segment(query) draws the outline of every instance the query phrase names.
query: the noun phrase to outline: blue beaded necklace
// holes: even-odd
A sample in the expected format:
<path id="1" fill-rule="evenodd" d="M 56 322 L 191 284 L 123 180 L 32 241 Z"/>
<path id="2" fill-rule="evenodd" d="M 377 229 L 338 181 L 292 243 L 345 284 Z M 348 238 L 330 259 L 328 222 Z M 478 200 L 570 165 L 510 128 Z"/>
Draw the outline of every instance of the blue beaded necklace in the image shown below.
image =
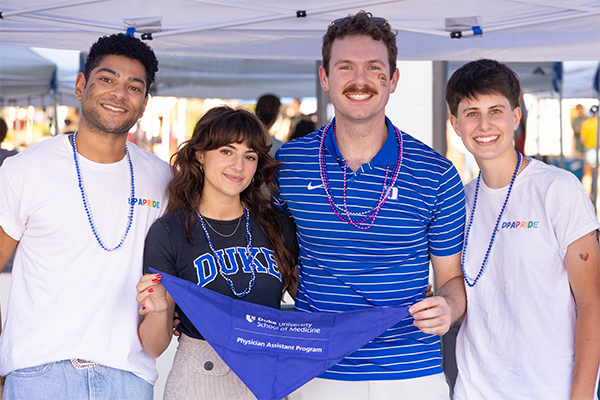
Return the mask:
<path id="1" fill-rule="evenodd" d="M 250 227 L 248 212 L 244 203 L 242 203 L 244 216 L 246 221 L 246 238 L 247 244 L 245 252 L 246 256 L 249 260 L 249 264 L 251 271 L 251 278 L 248 287 L 242 292 L 237 292 L 231 279 L 228 274 L 224 271 L 225 261 L 222 255 L 224 252 L 218 253 L 215 249 L 212 242 L 203 217 L 199 211 L 197 218 L 203 228 L 207 241 L 219 268 L 219 273 L 223 278 L 234 294 L 239 298 L 241 298 L 250 293 L 251 290 L 255 283 L 256 273 L 256 268 L 254 265 L 256 257 L 256 254 L 251 244 L 252 238 Z"/>
<path id="2" fill-rule="evenodd" d="M 131 188 L 131 194 L 129 201 L 130 206 L 127 226 L 124 234 L 117 246 L 113 248 L 107 248 L 104 244 L 99 236 L 97 229 L 93 220 L 91 207 L 89 206 L 83 182 L 79 165 L 76 141 L 76 137 L 77 131 L 72 136 L 72 144 L 73 154 L 79 186 L 84 206 L 90 226 L 94 235 L 94 236 L 102 249 L 108 252 L 114 251 L 120 248 L 123 244 L 131 228 L 134 214 L 135 185 L 134 184 L 134 170 L 129 151 L 127 145 L 125 145 L 126 155 L 129 164 Z"/>
<path id="3" fill-rule="evenodd" d="M 468 276 L 465 269 L 465 258 L 468 244 L 468 240 L 476 209 L 479 188 L 481 177 L 481 171 L 480 171 L 477 179 L 476 186 L 471 213 L 465 236 L 461 260 L 461 270 L 466 283 L 470 287 L 474 287 L 482 275 L 486 267 L 498 228 L 500 221 L 505 210 L 512 190 L 512 188 L 521 165 L 522 157 L 520 152 L 517 152 L 518 157 L 518 161 L 510 183 L 506 197 L 492 233 L 489 245 L 478 273 L 475 279 Z"/>

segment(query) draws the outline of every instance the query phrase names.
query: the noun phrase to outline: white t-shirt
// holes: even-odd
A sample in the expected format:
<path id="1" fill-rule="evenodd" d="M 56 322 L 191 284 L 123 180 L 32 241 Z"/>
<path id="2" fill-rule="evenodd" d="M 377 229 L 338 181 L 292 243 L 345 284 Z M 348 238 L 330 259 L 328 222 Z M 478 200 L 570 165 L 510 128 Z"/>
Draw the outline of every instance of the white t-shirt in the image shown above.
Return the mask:
<path id="1" fill-rule="evenodd" d="M 5 326 L 0 337 L 0 376 L 14 370 L 72 358 L 80 358 L 118 369 L 130 371 L 151 383 L 157 379 L 154 359 L 143 350 L 137 331 L 139 320 L 136 285 L 142 273 L 142 260 L 145 235 L 154 221 L 165 212 L 166 204 L 166 188 L 171 176 L 168 164 L 128 142 L 134 170 L 135 194 L 133 224 L 121 248 L 111 252 L 103 251 L 92 232 L 84 207 L 76 173 L 72 148 L 66 134 L 41 142 L 6 160 L 0 171 L 0 225 L 9 236 L 19 241 L 15 255 Z M 125 234 L 129 214 L 130 176 L 127 158 L 112 164 L 99 164 L 79 156 L 79 163 L 87 198 L 99 236 L 107 248 L 114 248 Z"/>
<path id="2" fill-rule="evenodd" d="M 516 179 L 496 236 L 485 271 L 474 287 L 466 287 L 468 303 L 467 314 L 457 337 L 456 356 L 459 371 L 455 389 L 455 400 L 500 399 L 569 399 L 574 367 L 574 338 L 576 318 L 576 307 L 570 288 L 564 258 L 569 244 L 600 227 L 590 201 L 581 184 L 573 174 L 531 159 L 530 163 Z M 473 225 L 470 231 L 465 264 L 467 274 L 472 278 L 476 277 L 488 248 L 492 231 L 506 197 L 508 186 L 500 189 L 489 189 L 481 179 Z M 475 179 L 465 187 L 469 216 L 471 212 L 475 188 Z"/>

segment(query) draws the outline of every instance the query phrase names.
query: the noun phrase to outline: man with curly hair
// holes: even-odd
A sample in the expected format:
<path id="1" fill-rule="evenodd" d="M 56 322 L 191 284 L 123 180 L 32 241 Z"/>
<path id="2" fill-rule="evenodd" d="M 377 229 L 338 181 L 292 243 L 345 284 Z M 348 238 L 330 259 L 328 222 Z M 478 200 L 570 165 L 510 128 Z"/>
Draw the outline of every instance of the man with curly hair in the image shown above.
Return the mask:
<path id="1" fill-rule="evenodd" d="M 165 209 L 165 190 L 170 178 L 170 170 L 167 163 L 127 142 L 127 133 L 143 114 L 158 65 L 155 55 L 148 46 L 132 36 L 117 34 L 100 38 L 91 48 L 84 72 L 77 76 L 76 91 L 82 110 L 79 130 L 72 135 L 61 135 L 34 145 L 3 163 L 0 174 L 0 271 L 16 249 L 6 323 L 0 338 L 0 375 L 5 376 L 4 399 L 151 399 L 157 374 L 153 358 L 144 351 L 137 334 L 138 318 L 135 286 L 142 274 L 143 245 L 147 230 Z"/>

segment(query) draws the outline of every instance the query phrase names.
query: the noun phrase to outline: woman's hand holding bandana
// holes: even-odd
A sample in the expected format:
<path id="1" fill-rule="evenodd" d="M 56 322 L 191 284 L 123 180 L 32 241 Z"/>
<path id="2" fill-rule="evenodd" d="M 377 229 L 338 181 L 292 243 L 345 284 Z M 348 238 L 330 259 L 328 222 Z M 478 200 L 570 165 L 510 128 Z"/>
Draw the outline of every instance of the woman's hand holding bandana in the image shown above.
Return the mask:
<path id="1" fill-rule="evenodd" d="M 138 293 L 136 300 L 143 305 L 139 310 L 140 314 L 144 315 L 150 312 L 165 312 L 168 306 L 167 297 L 167 293 L 164 287 L 160 282 L 162 275 L 160 274 L 144 274 L 136 286 Z"/>

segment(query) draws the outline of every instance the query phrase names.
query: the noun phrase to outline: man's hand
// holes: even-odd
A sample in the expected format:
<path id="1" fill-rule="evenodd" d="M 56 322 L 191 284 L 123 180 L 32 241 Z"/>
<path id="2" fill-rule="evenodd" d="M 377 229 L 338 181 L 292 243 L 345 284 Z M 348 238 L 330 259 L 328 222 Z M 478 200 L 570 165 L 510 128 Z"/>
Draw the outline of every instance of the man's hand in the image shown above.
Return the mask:
<path id="1" fill-rule="evenodd" d="M 430 334 L 444 335 L 449 329 L 461 319 L 466 309 L 466 295 L 463 278 L 460 265 L 461 253 L 455 255 L 446 257 L 438 257 L 431 255 L 431 261 L 434 271 L 435 295 L 430 298 L 427 288 L 425 291 L 427 298 L 411 306 L 409 311 L 415 320 L 413 324 L 425 333 Z"/>
<path id="2" fill-rule="evenodd" d="M 423 332 L 429 334 L 444 335 L 450 328 L 452 322 L 451 313 L 451 309 L 444 297 L 440 296 L 433 296 L 425 299 L 411 306 L 408 310 L 415 320 L 413 324 Z"/>

